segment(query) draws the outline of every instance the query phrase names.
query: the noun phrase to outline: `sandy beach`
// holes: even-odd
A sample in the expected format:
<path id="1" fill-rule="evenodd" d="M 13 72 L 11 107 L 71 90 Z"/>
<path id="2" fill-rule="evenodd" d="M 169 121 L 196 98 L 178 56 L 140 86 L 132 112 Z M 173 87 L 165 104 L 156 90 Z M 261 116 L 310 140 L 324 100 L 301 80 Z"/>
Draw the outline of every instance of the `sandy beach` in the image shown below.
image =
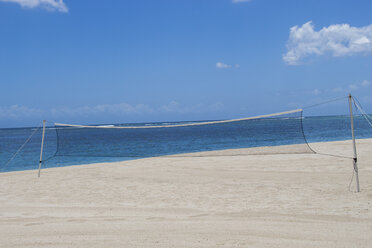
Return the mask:
<path id="1" fill-rule="evenodd" d="M 361 192 L 355 194 L 355 181 L 349 186 L 353 170 L 351 159 L 315 154 L 300 154 L 237 156 L 228 156 L 231 151 L 211 152 L 222 156 L 187 156 L 161 157 L 113 163 L 84 165 L 59 168 L 43 169 L 39 179 L 36 171 L 0 173 L 0 247 L 209 247 L 282 247 L 291 248 L 314 247 L 372 247 L 372 138 L 357 141 Z M 351 156 L 352 152 L 351 141 L 312 144 L 313 148 L 322 153 Z"/>

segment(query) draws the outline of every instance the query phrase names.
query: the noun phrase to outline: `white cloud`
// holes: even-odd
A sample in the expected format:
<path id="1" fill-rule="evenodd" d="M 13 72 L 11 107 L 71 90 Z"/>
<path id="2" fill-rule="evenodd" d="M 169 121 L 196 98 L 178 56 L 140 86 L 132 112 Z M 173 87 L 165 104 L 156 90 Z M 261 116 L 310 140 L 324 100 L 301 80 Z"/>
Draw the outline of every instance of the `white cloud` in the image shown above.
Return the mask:
<path id="1" fill-rule="evenodd" d="M 372 82 L 371 81 L 363 80 L 361 84 L 361 86 L 366 87 L 370 86 L 371 84 L 372 86 Z"/>
<path id="2" fill-rule="evenodd" d="M 236 68 L 240 68 L 240 65 L 238 64 L 233 65 L 227 64 L 221 62 L 217 62 L 216 64 L 216 68 L 221 69 L 225 69 L 234 67 Z"/>
<path id="3" fill-rule="evenodd" d="M 171 102 L 162 106 L 161 106 L 155 110 L 156 112 L 165 113 L 163 112 L 170 113 L 178 113 L 182 114 L 193 113 L 206 113 L 217 112 L 223 109 L 225 105 L 219 102 L 213 104 L 207 105 L 201 103 L 189 106 L 184 106 L 179 103 L 175 101 L 171 101 Z"/>
<path id="4" fill-rule="evenodd" d="M 312 92 L 312 94 L 317 95 L 321 94 L 321 91 L 318 89 L 314 89 Z"/>
<path id="5" fill-rule="evenodd" d="M 287 53 L 283 55 L 283 60 L 290 65 L 299 65 L 303 59 L 314 55 L 319 56 L 329 54 L 334 57 L 349 56 L 356 54 L 364 54 L 372 53 L 372 25 L 361 27 L 353 27 L 347 24 L 337 24 L 324 27 L 319 31 L 315 31 L 311 21 L 302 25 L 301 27 L 295 26 L 290 29 L 290 34 L 287 46 Z"/>
<path id="6" fill-rule="evenodd" d="M 23 7 L 26 8 L 33 8 L 40 7 L 50 11 L 57 11 L 64 12 L 68 12 L 68 9 L 63 0 L 0 0 L 0 2 L 8 2 L 17 3 Z"/>
<path id="7" fill-rule="evenodd" d="M 372 86 L 372 82 L 367 80 L 363 80 L 362 82 L 352 83 L 346 86 L 342 87 L 337 87 L 332 89 L 331 91 L 333 92 L 340 93 L 340 92 L 347 93 L 352 91 L 365 90 L 369 87 Z"/>
<path id="8" fill-rule="evenodd" d="M 249 2 L 253 0 L 232 0 L 233 3 L 238 3 L 245 2 Z"/>
<path id="9" fill-rule="evenodd" d="M 216 68 L 221 69 L 231 68 L 232 66 L 231 65 L 220 62 L 217 62 L 216 64 Z"/>
<path id="10" fill-rule="evenodd" d="M 28 117 L 39 116 L 41 115 L 43 111 L 39 109 L 31 108 L 25 106 L 15 105 L 11 105 L 13 106 L 5 107 L 1 107 L 0 105 L 0 118 L 21 119 L 19 118 Z"/>
<path id="11" fill-rule="evenodd" d="M 144 104 L 140 104 L 132 105 L 127 103 L 111 104 L 105 104 L 93 106 L 85 106 L 72 108 L 70 107 L 63 107 L 55 108 L 50 111 L 51 114 L 56 117 L 63 116 L 87 116 L 105 114 L 115 115 L 119 116 L 130 115 L 156 114 L 169 113 L 176 113 L 180 114 L 191 113 L 214 112 L 221 110 L 224 107 L 222 103 L 218 103 L 207 105 L 203 104 L 189 105 L 183 105 L 175 101 L 172 101 L 166 104 L 158 106 L 152 106 Z"/>
<path id="12" fill-rule="evenodd" d="M 359 89 L 359 85 L 355 84 L 351 84 L 347 87 L 351 90 L 355 90 Z"/>
<path id="13" fill-rule="evenodd" d="M 184 105 L 174 101 L 172 101 L 166 104 L 156 106 L 152 106 L 145 104 L 134 104 L 134 105 L 126 103 L 110 104 L 104 104 L 92 106 L 66 107 L 58 107 L 50 109 L 44 109 L 30 108 L 25 106 L 15 105 L 4 107 L 0 107 L 0 119 L 25 119 L 34 118 L 38 119 L 47 118 L 70 118 L 106 116 L 117 116 L 121 117 L 126 116 L 136 116 L 164 114 L 186 114 L 205 113 L 210 114 L 219 112 L 225 108 L 224 104 L 219 102 L 211 104 L 202 104 L 202 103 L 191 105 Z"/>
<path id="14" fill-rule="evenodd" d="M 86 116 L 105 113 L 106 114 L 116 115 L 135 114 L 143 114 L 150 113 L 154 112 L 154 109 L 147 105 L 143 104 L 132 105 L 127 103 L 121 103 L 117 104 L 105 104 L 93 106 L 84 106 L 72 108 L 70 107 L 66 107 L 52 108 L 51 113 L 55 116 L 65 116 L 63 115 L 72 116 Z"/>

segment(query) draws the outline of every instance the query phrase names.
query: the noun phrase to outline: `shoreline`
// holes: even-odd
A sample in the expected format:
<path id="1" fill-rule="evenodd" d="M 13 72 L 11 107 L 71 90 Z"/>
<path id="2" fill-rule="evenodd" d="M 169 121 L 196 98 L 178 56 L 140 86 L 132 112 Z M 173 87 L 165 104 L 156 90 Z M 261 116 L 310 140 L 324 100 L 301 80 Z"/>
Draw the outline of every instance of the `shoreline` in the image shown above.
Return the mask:
<path id="1" fill-rule="evenodd" d="M 351 138 L 346 140 L 326 141 L 306 143 L 300 144 L 284 145 L 268 146 L 259 147 L 241 148 L 225 149 L 208 151 L 202 151 L 189 153 L 185 153 L 165 155 L 161 155 L 153 157 L 146 157 L 130 158 L 122 160 L 118 157 L 118 161 L 84 163 L 82 164 L 75 164 L 62 166 L 48 167 L 42 168 L 42 170 L 56 168 L 72 167 L 79 166 L 99 164 L 104 164 L 119 163 L 127 161 L 131 161 L 145 159 L 173 157 L 197 157 L 201 156 L 210 157 L 214 157 L 245 156 L 271 155 L 298 154 L 312 154 L 325 155 L 348 156 L 342 154 L 345 152 L 335 152 L 338 154 L 328 154 L 317 151 L 317 147 L 319 150 L 319 144 L 339 142 L 351 142 Z M 279 148 L 283 148 L 290 147 L 293 146 L 308 146 L 310 150 L 315 152 L 307 151 L 309 152 L 297 152 L 293 150 L 289 152 L 284 152 L 282 153 L 275 151 Z M 17 172 L 30 171 L 34 171 L 38 168 L 34 169 L 18 170 L 0 172 L 0 175 L 6 173 Z M 357 143 L 363 140 L 372 140 L 372 138 L 363 138 L 359 139 L 356 139 Z M 351 158 L 352 154 L 349 154 L 350 158 Z M 249 152 L 251 151 L 258 151 L 256 152 Z"/>

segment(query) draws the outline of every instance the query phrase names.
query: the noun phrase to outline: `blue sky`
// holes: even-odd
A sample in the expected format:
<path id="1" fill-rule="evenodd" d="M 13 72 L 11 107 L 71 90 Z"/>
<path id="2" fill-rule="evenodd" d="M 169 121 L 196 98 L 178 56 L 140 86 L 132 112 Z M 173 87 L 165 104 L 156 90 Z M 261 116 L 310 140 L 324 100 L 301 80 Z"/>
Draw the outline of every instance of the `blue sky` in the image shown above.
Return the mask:
<path id="1" fill-rule="evenodd" d="M 283 111 L 298 108 L 329 99 L 346 95 L 350 92 L 357 97 L 368 112 L 372 112 L 372 1 L 321 0 L 253 0 L 249 1 L 225 0 L 151 0 L 131 1 L 113 0 L 109 1 L 35 0 L 0 0 L 0 127 L 13 127 L 38 125 L 43 118 L 49 121 L 76 123 L 114 123 L 156 121 L 222 119 L 233 118 Z M 322 110 L 330 114 L 337 114 L 346 111 L 343 104 Z"/>

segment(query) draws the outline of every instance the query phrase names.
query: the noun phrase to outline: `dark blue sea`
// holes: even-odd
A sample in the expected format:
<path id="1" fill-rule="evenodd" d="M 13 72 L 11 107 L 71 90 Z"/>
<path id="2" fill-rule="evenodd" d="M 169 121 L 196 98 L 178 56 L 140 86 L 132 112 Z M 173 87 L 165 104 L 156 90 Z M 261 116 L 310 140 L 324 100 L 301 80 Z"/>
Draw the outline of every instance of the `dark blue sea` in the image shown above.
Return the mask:
<path id="1" fill-rule="evenodd" d="M 46 129 L 43 157 L 43 168 L 57 167 L 102 162 L 109 162 L 176 154 L 227 149 L 298 144 L 304 146 L 304 153 L 308 152 L 306 144 L 312 142 L 345 140 L 351 139 L 350 116 L 330 116 L 314 117 L 288 116 L 288 117 L 260 119 L 219 124 L 180 127 L 160 128 L 119 129 L 105 128 L 68 128 L 49 126 Z M 31 170 L 38 169 L 42 132 L 42 128 L 29 127 L 27 128 L 12 128 L 0 129 L 0 172 Z M 372 138 L 372 129 L 363 116 L 354 116 L 356 138 Z M 161 123 L 121 124 L 114 126 L 136 125 L 140 126 L 165 125 L 175 125 L 189 122 L 169 122 Z M 29 141 L 9 163 L 9 161 L 33 132 L 35 132 Z"/>

